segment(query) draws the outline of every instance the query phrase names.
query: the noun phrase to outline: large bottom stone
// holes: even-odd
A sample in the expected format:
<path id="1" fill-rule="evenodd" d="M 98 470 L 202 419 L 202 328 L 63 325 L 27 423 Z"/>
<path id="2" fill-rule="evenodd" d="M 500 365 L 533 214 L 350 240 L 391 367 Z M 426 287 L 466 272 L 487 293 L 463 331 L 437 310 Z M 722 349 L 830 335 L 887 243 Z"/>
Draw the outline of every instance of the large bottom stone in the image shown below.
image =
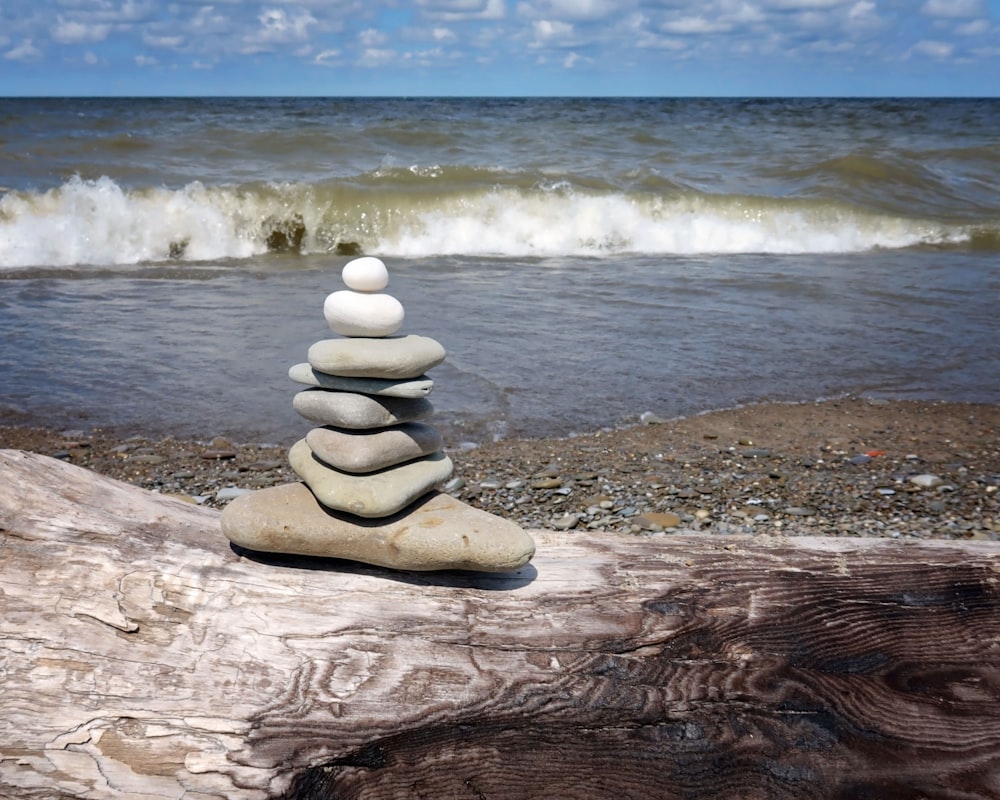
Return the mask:
<path id="1" fill-rule="evenodd" d="M 392 517 L 373 520 L 333 511 L 323 506 L 304 483 L 291 483 L 269 488 L 238 497 L 222 511 L 222 531 L 233 544 L 256 551 L 339 558 L 397 569 L 426 571 L 450 569 L 490 572 L 510 572 L 525 566 L 534 554 L 535 546 L 531 536 L 514 523 L 470 506 L 446 494 L 434 492 Z"/>

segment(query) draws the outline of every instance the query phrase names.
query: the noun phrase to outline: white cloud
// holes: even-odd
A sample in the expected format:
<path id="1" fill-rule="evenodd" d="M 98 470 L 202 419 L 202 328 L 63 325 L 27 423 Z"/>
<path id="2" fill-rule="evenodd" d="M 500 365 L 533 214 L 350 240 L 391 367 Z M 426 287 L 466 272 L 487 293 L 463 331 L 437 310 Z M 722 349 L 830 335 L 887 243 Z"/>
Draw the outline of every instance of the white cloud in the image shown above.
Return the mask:
<path id="1" fill-rule="evenodd" d="M 158 63 L 157 58 L 140 54 L 135 57 L 135 62 L 137 66 L 141 68 L 154 66 Z"/>
<path id="2" fill-rule="evenodd" d="M 334 66 L 340 64 L 341 51 L 338 49 L 328 49 L 319 53 L 313 58 L 312 63 L 322 66 Z"/>
<path id="3" fill-rule="evenodd" d="M 317 21 L 310 12 L 301 10 L 296 14 L 290 15 L 283 9 L 273 8 L 264 10 L 258 18 L 262 28 L 276 41 L 286 41 L 290 39 L 300 39 L 307 36 L 309 26 L 314 25 Z"/>
<path id="4" fill-rule="evenodd" d="M 539 20 L 532 25 L 533 31 L 536 42 L 544 42 L 568 38 L 573 35 L 574 25 L 565 22 L 549 20 Z"/>
<path id="5" fill-rule="evenodd" d="M 424 68 L 439 66 L 446 62 L 461 58 L 463 54 L 452 51 L 446 51 L 439 47 L 436 47 L 431 49 L 418 51 L 406 52 L 400 58 L 401 62 L 412 64 Z"/>
<path id="6" fill-rule="evenodd" d="M 385 66 L 393 63 L 398 60 L 398 54 L 395 50 L 389 49 L 370 48 L 362 51 L 360 56 L 357 62 L 359 66 L 370 68 L 375 68 Z"/>
<path id="7" fill-rule="evenodd" d="M 985 19 L 978 19 L 962 25 L 956 26 L 955 31 L 958 34 L 964 36 L 975 36 L 988 33 L 991 27 L 989 21 Z"/>
<path id="8" fill-rule="evenodd" d="M 243 37 L 243 42 L 240 52 L 249 54 L 274 51 L 281 46 L 301 42 L 309 37 L 309 28 L 317 24 L 317 19 L 308 11 L 299 8 L 290 13 L 282 8 L 264 8 L 257 17 L 258 27 Z"/>
<path id="9" fill-rule="evenodd" d="M 159 36 L 152 33 L 144 33 L 142 36 L 142 42 L 148 46 L 169 49 L 176 49 L 182 46 L 184 42 L 184 37 L 178 35 L 168 36 Z"/>
<path id="10" fill-rule="evenodd" d="M 32 39 L 24 39 L 21 43 L 5 53 L 4 58 L 8 60 L 26 62 L 39 60 L 43 55 L 42 51 L 35 46 Z"/>
<path id="11" fill-rule="evenodd" d="M 855 45 L 851 42 L 847 41 L 839 41 L 819 40 L 809 44 L 808 49 L 822 53 L 840 53 L 849 51 L 854 49 Z"/>
<path id="12" fill-rule="evenodd" d="M 747 24 L 761 22 L 766 18 L 763 12 L 756 6 L 750 3 L 744 2 L 740 2 L 735 8 L 723 8 L 727 19 L 736 24 Z"/>
<path id="13" fill-rule="evenodd" d="M 700 35 L 731 31 L 732 26 L 720 20 L 710 20 L 700 16 L 688 16 L 665 22 L 661 27 L 664 32 L 676 35 Z"/>
<path id="14" fill-rule="evenodd" d="M 506 6 L 504 0 L 418 0 L 417 4 L 428 17 L 439 19 L 456 21 L 463 20 L 500 20 L 506 18 Z"/>
<path id="15" fill-rule="evenodd" d="M 632 4 L 618 0 L 546 0 L 533 4 L 525 2 L 518 7 L 518 13 L 523 16 L 580 20 L 593 19 L 601 19 L 612 14 L 621 14 L 624 6 Z"/>
<path id="16" fill-rule="evenodd" d="M 95 65 L 99 63 L 99 59 L 96 54 L 91 51 L 87 51 L 83 57 L 84 62 L 91 66 Z"/>
<path id="17" fill-rule="evenodd" d="M 877 16 L 875 3 L 868 0 L 859 0 L 848 10 L 848 18 L 852 20 L 867 20 Z"/>
<path id="18" fill-rule="evenodd" d="M 92 43 L 104 40 L 111 30 L 110 24 L 87 24 L 82 22 L 64 19 L 61 15 L 57 19 L 56 25 L 52 32 L 52 38 L 61 43 L 68 44 L 87 42 Z"/>
<path id="19" fill-rule="evenodd" d="M 200 7 L 191 20 L 190 24 L 194 31 L 200 35 L 213 31 L 221 32 L 226 30 L 228 26 L 228 22 L 227 17 L 216 11 L 214 5 L 208 5 Z"/>
<path id="20" fill-rule="evenodd" d="M 919 11 L 926 16 L 950 18 L 959 18 L 983 16 L 989 12 L 985 7 L 983 0 L 927 0 Z"/>
<path id="21" fill-rule="evenodd" d="M 358 37 L 359 42 L 363 48 L 375 48 L 385 44 L 388 40 L 388 36 L 383 32 L 373 28 L 369 28 L 361 32 Z"/>
<path id="22" fill-rule="evenodd" d="M 926 57 L 942 59 L 948 58 L 952 53 L 954 48 L 952 44 L 945 42 L 930 40 L 921 40 L 910 49 L 909 54 Z"/>
<path id="23" fill-rule="evenodd" d="M 457 40 L 457 36 L 451 29 L 442 27 L 436 27 L 431 32 L 431 36 L 435 41 L 450 42 Z"/>

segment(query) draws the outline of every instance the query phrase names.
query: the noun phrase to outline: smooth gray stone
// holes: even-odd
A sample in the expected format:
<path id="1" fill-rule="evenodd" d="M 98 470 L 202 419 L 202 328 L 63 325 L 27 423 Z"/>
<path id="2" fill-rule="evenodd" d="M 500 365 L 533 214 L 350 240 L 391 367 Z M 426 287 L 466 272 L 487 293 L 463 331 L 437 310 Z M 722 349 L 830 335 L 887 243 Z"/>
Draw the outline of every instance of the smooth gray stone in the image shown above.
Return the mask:
<path id="1" fill-rule="evenodd" d="M 361 393 L 370 395 L 415 398 L 428 396 L 433 388 L 433 381 L 425 376 L 412 380 L 395 380 L 371 378 L 355 378 L 332 375 L 315 370 L 308 363 L 304 362 L 290 367 L 288 374 L 293 381 L 310 386 L 334 390 Z"/>
<path id="2" fill-rule="evenodd" d="M 336 391 L 310 387 L 299 392 L 293 397 L 293 408 L 303 417 L 319 424 L 351 429 L 367 429 L 385 427 L 428 417 L 433 414 L 433 405 L 425 398 L 375 397 L 363 394 Z"/>
<path id="3" fill-rule="evenodd" d="M 420 377 L 425 372 L 444 361 L 446 352 L 443 346 L 432 338 L 414 335 L 399 337 L 373 338 L 358 337 L 322 340 L 313 344 L 308 351 L 308 362 L 314 369 L 328 374 L 346 377 L 360 377 L 402 380 Z"/>
<path id="4" fill-rule="evenodd" d="M 364 473 L 371 472 L 428 455 L 441 449 L 443 444 L 441 434 L 430 425 L 418 422 L 411 422 L 388 428 L 359 431 L 351 431 L 330 427 L 314 428 L 307 433 L 305 439 L 315 456 L 336 469 L 353 473 Z"/>
<path id="5" fill-rule="evenodd" d="M 235 499 L 222 511 L 221 524 L 223 533 L 234 544 L 254 551 L 340 558 L 401 570 L 440 570 L 449 569 L 491 572 L 514 572 L 529 562 L 535 551 L 535 543 L 528 533 L 511 522 L 470 506 L 445 494 L 434 492 L 398 514 L 380 520 L 366 520 L 326 509 L 303 483 L 290 483 L 261 490 Z"/>
<path id="6" fill-rule="evenodd" d="M 368 518 L 389 516 L 397 512 L 448 479 L 453 472 L 453 465 L 449 457 L 440 452 L 381 471 L 359 475 L 336 470 L 316 458 L 304 438 L 293 445 L 289 453 L 289 462 L 292 468 L 309 487 L 321 503 L 329 508 Z"/>

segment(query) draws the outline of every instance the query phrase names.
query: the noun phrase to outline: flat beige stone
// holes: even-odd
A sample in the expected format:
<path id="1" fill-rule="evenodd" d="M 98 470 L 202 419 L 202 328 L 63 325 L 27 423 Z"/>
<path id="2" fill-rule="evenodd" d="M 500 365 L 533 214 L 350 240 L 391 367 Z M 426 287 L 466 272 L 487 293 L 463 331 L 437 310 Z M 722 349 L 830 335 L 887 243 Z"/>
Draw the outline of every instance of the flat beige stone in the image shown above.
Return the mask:
<path id="1" fill-rule="evenodd" d="M 315 387 L 340 391 L 361 393 L 371 395 L 415 398 L 428 396 L 433 388 L 434 381 L 422 375 L 412 380 L 396 380 L 373 378 L 355 378 L 332 375 L 315 370 L 308 363 L 304 362 L 292 366 L 287 374 L 295 382 Z"/>
<path id="2" fill-rule="evenodd" d="M 308 349 L 308 362 L 316 370 L 329 374 L 348 377 L 360 377 L 390 379 L 410 379 L 420 377 L 425 372 L 444 361 L 446 354 L 444 347 L 432 338 L 414 335 L 404 337 L 327 339 L 315 343 Z"/>
<path id="3" fill-rule="evenodd" d="M 324 507 L 303 483 L 293 483 L 268 488 L 236 498 L 222 511 L 222 532 L 234 544 L 254 551 L 340 558 L 396 569 L 425 571 L 450 569 L 489 572 L 510 572 L 523 567 L 533 556 L 536 547 L 530 535 L 509 521 L 472 507 L 446 494 L 434 492 L 393 517 L 380 520 L 367 520 L 332 511 Z"/>
<path id="4" fill-rule="evenodd" d="M 304 439 L 316 457 L 339 470 L 354 473 L 368 473 L 428 455 L 440 450 L 443 445 L 441 434 L 433 427 L 419 422 L 409 422 L 394 427 L 360 431 L 326 427 L 312 428 Z"/>
<path id="5" fill-rule="evenodd" d="M 430 417 L 434 411 L 433 405 L 424 398 L 375 397 L 369 395 L 316 388 L 309 388 L 296 393 L 292 400 L 295 411 L 307 419 L 319 424 L 352 429 L 364 429 L 379 428 Z"/>
<path id="6" fill-rule="evenodd" d="M 446 454 L 439 452 L 380 471 L 366 474 L 351 474 L 334 469 L 316 458 L 304 438 L 293 445 L 289 453 L 289 464 L 323 504 L 330 508 L 369 518 L 390 516 L 429 492 L 449 478 L 453 471 L 452 461 Z"/>

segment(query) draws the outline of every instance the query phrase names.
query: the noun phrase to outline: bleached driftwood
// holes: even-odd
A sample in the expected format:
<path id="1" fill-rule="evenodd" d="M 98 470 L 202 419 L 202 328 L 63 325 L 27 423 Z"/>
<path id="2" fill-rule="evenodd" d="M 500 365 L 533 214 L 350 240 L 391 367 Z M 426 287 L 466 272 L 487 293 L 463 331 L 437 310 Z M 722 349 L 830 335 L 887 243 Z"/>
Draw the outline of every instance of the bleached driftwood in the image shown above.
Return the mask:
<path id="1" fill-rule="evenodd" d="M 106 479 L 59 461 L 16 451 L 0 451 L 0 798 L 185 798 L 617 798 L 1000 798 L 1000 548 L 995 544 L 804 538 L 760 539 L 535 532 L 539 550 L 533 564 L 514 575 L 397 573 L 339 561 L 257 556 L 234 551 L 218 531 L 218 514 Z"/>

